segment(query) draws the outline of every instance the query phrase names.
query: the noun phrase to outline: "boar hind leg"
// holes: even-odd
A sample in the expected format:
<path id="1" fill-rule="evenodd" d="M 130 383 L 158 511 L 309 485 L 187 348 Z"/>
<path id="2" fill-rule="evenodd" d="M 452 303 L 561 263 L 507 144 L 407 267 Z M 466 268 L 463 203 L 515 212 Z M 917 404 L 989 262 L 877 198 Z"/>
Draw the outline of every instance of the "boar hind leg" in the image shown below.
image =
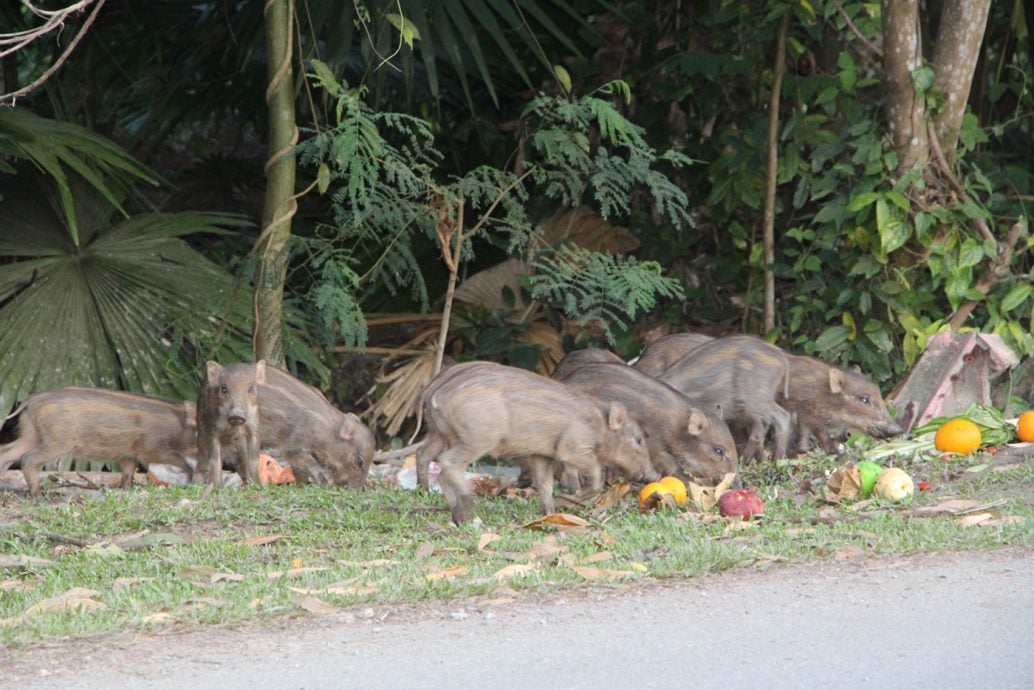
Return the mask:
<path id="1" fill-rule="evenodd" d="M 443 451 L 439 456 L 439 462 L 441 466 L 441 472 L 439 476 L 439 483 L 450 509 L 454 523 L 460 525 L 470 520 L 473 516 L 473 494 L 464 477 L 464 473 L 471 460 L 485 454 L 481 452 L 473 452 L 462 446 L 454 446 Z"/>
<path id="2" fill-rule="evenodd" d="M 442 436 L 436 434 L 428 437 L 424 443 L 418 450 L 416 456 L 416 470 L 418 486 L 425 491 L 430 491 L 429 468 L 430 462 L 437 457 L 445 448 L 445 442 Z"/>
<path id="3" fill-rule="evenodd" d="M 791 415 L 786 410 L 776 404 L 773 410 L 772 423 L 774 428 L 773 451 L 772 459 L 781 459 L 787 457 L 789 443 L 793 422 Z"/>
<path id="4" fill-rule="evenodd" d="M 539 495 L 543 514 L 547 515 L 555 512 L 553 493 L 555 474 L 555 465 L 551 459 L 541 456 L 533 456 L 526 461 L 530 472 L 532 486 Z M 565 467 L 565 473 L 574 469 Z M 577 476 L 577 470 L 573 471 Z"/>
<path id="5" fill-rule="evenodd" d="M 21 456 L 21 462 L 22 471 L 28 488 L 29 494 L 34 497 L 38 498 L 42 496 L 42 492 L 39 478 L 41 468 L 49 462 L 55 459 L 45 454 L 35 451 L 30 451 Z"/>
<path id="6" fill-rule="evenodd" d="M 133 486 L 135 473 L 137 466 L 137 461 L 134 456 L 133 458 L 123 458 L 120 462 L 120 475 L 119 488 L 129 488 Z"/>

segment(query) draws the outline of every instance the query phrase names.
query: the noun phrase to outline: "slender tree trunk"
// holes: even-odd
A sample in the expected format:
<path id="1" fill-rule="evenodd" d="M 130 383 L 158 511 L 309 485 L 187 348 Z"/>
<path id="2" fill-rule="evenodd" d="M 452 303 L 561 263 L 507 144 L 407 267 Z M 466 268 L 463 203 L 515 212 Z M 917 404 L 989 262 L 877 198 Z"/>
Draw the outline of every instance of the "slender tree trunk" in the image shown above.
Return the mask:
<path id="1" fill-rule="evenodd" d="M 953 161 L 956 147 L 986 26 L 991 0 L 946 0 L 943 5 L 940 23 L 938 28 L 933 60 L 935 74 L 933 88 L 944 96 L 944 107 L 933 116 L 934 129 L 944 155 L 949 163 Z"/>
<path id="2" fill-rule="evenodd" d="M 294 0 L 266 0 L 264 11 L 266 29 L 267 71 L 269 82 L 266 92 L 266 100 L 269 112 L 269 154 L 265 168 L 267 181 L 263 212 L 262 231 L 256 246 L 259 262 L 256 278 L 254 343 L 255 357 L 276 366 L 282 366 L 284 358 L 282 337 L 283 323 L 282 307 L 288 255 L 287 247 L 291 234 L 291 222 L 297 206 L 294 196 L 296 167 L 294 148 L 299 138 L 295 118 L 292 52 Z"/>
<path id="3" fill-rule="evenodd" d="M 919 14 L 919 0 L 884 0 L 882 7 L 883 48 L 888 126 L 898 158 L 898 171 L 902 172 L 909 169 L 918 162 L 925 165 L 928 157 L 927 134 L 925 119 L 925 104 L 923 98 L 917 96 L 912 79 L 912 71 L 923 62 Z"/>
<path id="4" fill-rule="evenodd" d="M 767 334 L 775 328 L 775 279 L 772 267 L 775 261 L 774 240 L 775 209 L 778 167 L 778 144 L 779 106 L 781 95 L 781 87 L 785 71 L 785 46 L 791 12 L 789 9 L 783 16 L 779 26 L 775 55 L 773 65 L 773 81 L 770 94 L 767 145 L 766 193 L 764 202 L 763 225 L 763 246 L 765 266 L 764 305 L 764 329 Z"/>

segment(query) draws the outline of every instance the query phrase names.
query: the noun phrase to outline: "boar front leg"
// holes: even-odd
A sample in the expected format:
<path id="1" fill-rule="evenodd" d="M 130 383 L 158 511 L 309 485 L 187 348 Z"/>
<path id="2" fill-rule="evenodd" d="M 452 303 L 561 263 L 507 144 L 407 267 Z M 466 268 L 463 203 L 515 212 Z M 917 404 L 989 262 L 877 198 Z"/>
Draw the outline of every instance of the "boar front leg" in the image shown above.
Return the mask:
<path id="1" fill-rule="evenodd" d="M 221 484 L 222 465 L 221 444 L 217 436 L 201 433 L 199 428 L 198 443 L 198 458 L 197 467 L 192 478 L 194 484 Z"/>
<path id="2" fill-rule="evenodd" d="M 430 491 L 429 468 L 430 462 L 436 458 L 445 448 L 445 441 L 443 437 L 439 435 L 432 435 L 427 438 L 423 444 L 418 450 L 416 456 L 416 473 L 418 486 L 425 491 Z"/>

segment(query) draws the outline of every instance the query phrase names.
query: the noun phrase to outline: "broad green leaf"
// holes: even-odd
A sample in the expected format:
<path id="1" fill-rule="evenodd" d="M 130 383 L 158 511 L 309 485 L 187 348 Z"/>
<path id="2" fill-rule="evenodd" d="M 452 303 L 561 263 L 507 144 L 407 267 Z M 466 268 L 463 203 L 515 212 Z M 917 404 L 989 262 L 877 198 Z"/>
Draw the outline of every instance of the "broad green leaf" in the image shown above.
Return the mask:
<path id="1" fill-rule="evenodd" d="M 1018 284 L 1012 288 L 1000 302 L 1000 309 L 1004 312 L 1008 312 L 1022 305 L 1032 294 L 1032 286 L 1028 284 Z"/>

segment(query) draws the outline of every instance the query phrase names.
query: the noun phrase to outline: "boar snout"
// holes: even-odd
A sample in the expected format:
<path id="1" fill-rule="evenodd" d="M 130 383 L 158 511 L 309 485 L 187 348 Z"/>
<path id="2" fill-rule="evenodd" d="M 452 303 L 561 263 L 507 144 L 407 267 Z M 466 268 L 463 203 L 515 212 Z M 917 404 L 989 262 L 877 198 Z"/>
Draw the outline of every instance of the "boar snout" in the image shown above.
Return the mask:
<path id="1" fill-rule="evenodd" d="M 227 421 L 232 427 L 236 427 L 240 426 L 245 423 L 246 420 L 244 416 L 239 414 L 232 414 L 227 417 Z"/>
<path id="2" fill-rule="evenodd" d="M 905 431 L 895 420 L 889 419 L 879 421 L 868 428 L 868 434 L 876 438 L 886 438 L 903 434 Z"/>

